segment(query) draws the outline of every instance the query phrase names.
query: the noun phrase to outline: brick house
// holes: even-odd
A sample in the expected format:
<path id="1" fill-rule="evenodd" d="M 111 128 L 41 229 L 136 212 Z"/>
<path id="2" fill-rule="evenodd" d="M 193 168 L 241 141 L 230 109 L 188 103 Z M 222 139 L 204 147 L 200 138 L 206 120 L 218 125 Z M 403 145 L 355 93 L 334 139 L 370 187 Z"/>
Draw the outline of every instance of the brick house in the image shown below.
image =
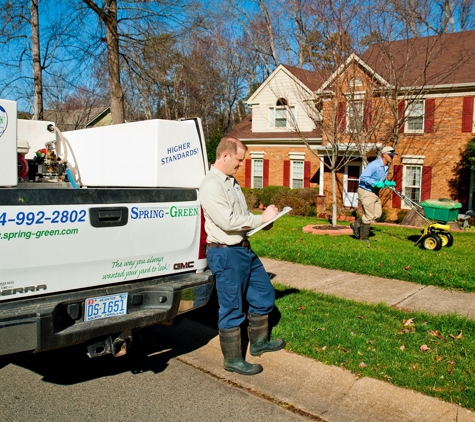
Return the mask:
<path id="1" fill-rule="evenodd" d="M 326 75 L 281 64 L 263 83 L 247 101 L 252 112 L 228 134 L 243 141 L 249 147 L 244 168 L 236 177 L 242 186 L 258 188 L 263 186 L 316 187 L 328 206 L 332 201 L 331 173 L 325 163 L 332 159 L 329 152 L 336 153 L 340 164 L 336 170 L 337 205 L 348 210 L 356 208 L 358 179 L 366 163 L 376 157 L 378 151 L 385 145 L 393 145 L 399 154 L 394 160 L 389 174 L 397 184 L 397 189 L 416 202 L 431 198 L 450 198 L 449 183 L 454 177 L 454 167 L 460 158 L 460 152 L 474 135 L 475 61 L 475 30 L 437 36 L 373 44 L 360 56 L 353 54 L 334 72 Z M 386 191 L 383 195 L 384 207 L 390 219 L 395 219 L 399 209 L 410 209 L 398 196 Z M 465 209 L 472 204 L 473 192 L 467 191 L 465 198 L 455 198 L 464 204 Z"/>

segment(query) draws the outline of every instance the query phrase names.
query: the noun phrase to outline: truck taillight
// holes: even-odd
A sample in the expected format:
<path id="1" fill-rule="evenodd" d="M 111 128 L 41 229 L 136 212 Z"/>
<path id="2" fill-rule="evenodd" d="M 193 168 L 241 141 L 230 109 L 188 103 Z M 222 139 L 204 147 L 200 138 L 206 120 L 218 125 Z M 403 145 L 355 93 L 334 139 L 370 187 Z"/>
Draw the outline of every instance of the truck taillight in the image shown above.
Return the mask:
<path id="1" fill-rule="evenodd" d="M 207 250 L 207 241 L 206 243 L 207 235 L 205 229 L 205 221 L 203 209 L 201 209 L 200 218 L 201 218 L 200 227 L 200 237 L 199 252 L 198 259 L 204 259 L 206 258 Z"/>

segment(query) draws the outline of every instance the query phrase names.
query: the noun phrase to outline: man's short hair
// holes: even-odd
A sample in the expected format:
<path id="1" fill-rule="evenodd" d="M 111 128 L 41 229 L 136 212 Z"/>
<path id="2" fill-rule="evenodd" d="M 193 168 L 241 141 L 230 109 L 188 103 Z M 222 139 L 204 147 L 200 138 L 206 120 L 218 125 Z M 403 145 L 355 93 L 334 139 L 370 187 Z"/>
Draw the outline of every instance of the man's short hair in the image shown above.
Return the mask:
<path id="1" fill-rule="evenodd" d="M 219 159 L 223 153 L 227 152 L 231 155 L 237 154 L 238 148 L 243 148 L 246 152 L 248 147 L 241 142 L 241 141 L 236 138 L 232 137 L 223 137 L 220 141 L 217 147 L 216 152 L 216 159 Z"/>

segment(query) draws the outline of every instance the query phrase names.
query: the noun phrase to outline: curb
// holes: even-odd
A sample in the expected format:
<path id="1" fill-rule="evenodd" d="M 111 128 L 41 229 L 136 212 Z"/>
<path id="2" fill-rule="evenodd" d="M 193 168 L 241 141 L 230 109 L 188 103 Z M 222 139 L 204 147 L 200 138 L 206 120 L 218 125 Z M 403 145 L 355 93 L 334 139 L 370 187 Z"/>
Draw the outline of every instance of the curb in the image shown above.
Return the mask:
<path id="1" fill-rule="evenodd" d="M 203 332 L 207 332 L 208 342 L 193 350 L 179 355 L 176 359 L 233 384 L 265 399 L 283 406 L 296 413 L 305 414 L 313 419 L 330 422 L 449 422 L 475 422 L 475 413 L 456 405 L 381 381 L 365 377 L 359 378 L 351 372 L 336 366 L 328 366 L 318 361 L 295 354 L 285 350 L 264 354 L 258 357 L 247 356 L 246 359 L 252 363 L 260 363 L 265 368 L 262 373 L 252 376 L 245 376 L 225 371 L 223 367 L 223 360 L 216 330 L 186 319 L 176 328 L 181 330 L 178 336 L 184 342 Z"/>

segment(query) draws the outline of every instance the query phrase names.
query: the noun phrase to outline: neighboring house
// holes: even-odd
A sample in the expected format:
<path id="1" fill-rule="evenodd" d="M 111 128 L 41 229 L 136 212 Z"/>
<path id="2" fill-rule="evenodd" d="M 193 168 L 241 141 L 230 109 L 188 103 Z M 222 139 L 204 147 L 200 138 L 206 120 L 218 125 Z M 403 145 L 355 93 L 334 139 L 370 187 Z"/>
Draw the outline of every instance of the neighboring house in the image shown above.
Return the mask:
<path id="1" fill-rule="evenodd" d="M 331 204 L 331 181 L 330 174 L 324 164 L 330 145 L 337 146 L 343 163 L 337 174 L 337 204 L 350 210 L 357 207 L 357 184 L 366 161 L 371 161 L 385 144 L 394 146 L 399 155 L 394 159 L 390 175 L 397 183 L 397 189 L 416 202 L 431 198 L 449 198 L 449 181 L 454 178 L 454 167 L 460 158 L 460 152 L 474 135 L 475 61 L 475 31 L 464 32 L 371 45 L 360 57 L 353 53 L 333 74 L 324 77 L 316 73 L 284 65 L 280 65 L 248 100 L 252 112 L 228 134 L 243 141 L 249 148 L 244 171 L 237 174 L 238 180 L 243 186 L 257 188 L 269 185 L 288 186 L 292 188 L 318 187 L 320 194 L 325 196 L 327 205 Z M 386 192 L 383 196 L 385 208 L 390 219 L 395 219 L 399 209 L 410 209 L 397 195 Z M 468 192 L 466 197 L 457 199 L 465 204 L 465 209 L 471 205 L 472 192 Z"/>
<path id="2" fill-rule="evenodd" d="M 45 110 L 43 116 L 43 120 L 54 122 L 57 128 L 59 128 L 62 132 L 87 128 L 92 127 L 110 125 L 112 124 L 112 119 L 110 111 L 110 107 L 91 107 L 91 108 L 68 110 Z"/>

